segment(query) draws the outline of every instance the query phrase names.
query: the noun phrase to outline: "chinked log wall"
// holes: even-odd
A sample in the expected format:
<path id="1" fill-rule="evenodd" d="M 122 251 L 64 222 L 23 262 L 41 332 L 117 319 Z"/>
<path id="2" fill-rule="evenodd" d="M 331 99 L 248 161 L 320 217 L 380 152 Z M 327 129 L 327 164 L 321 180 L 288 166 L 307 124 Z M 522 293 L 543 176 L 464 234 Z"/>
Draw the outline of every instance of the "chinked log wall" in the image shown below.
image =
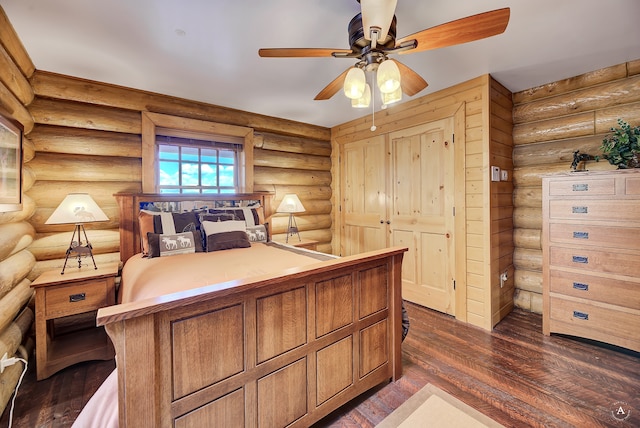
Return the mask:
<path id="1" fill-rule="evenodd" d="M 43 270 L 61 268 L 73 229 L 66 225 L 44 225 L 46 220 L 68 192 L 89 192 L 109 217 L 110 221 L 86 225 L 93 245 L 97 264 L 119 260 L 118 213 L 113 193 L 141 191 L 141 111 L 149 111 L 253 128 L 255 132 L 254 149 L 254 190 L 274 192 L 274 207 L 278 204 L 285 193 L 296 192 L 307 210 L 296 218 L 303 237 L 319 241 L 319 251 L 331 252 L 332 223 L 331 182 L 331 149 L 329 129 L 250 113 L 177 98 L 37 71 L 3 9 L 0 6 L 0 109 L 9 113 L 24 126 L 24 203 L 21 212 L 0 213 L 0 354 L 14 355 L 22 342 L 27 351 L 34 346 L 23 338 L 28 336 L 33 316 L 30 282 Z M 16 364 L 0 375 L 0 411 L 5 408 L 20 375 L 22 365 Z M 288 217 L 278 214 L 271 219 L 272 230 L 275 235 L 285 234 Z"/>
<path id="2" fill-rule="evenodd" d="M 331 252 L 331 179 L 329 129 L 232 110 L 196 102 L 43 72 L 36 71 L 30 80 L 37 96 L 28 108 L 37 124 L 28 136 L 35 146 L 36 155 L 31 164 L 37 178 L 28 195 L 38 203 L 31 221 L 37 232 L 36 241 L 29 247 L 38 261 L 38 267 L 58 265 L 68 245 L 69 229 L 64 226 L 44 225 L 45 221 L 68 192 L 89 192 L 109 217 L 109 222 L 86 225 L 93 229 L 89 233 L 96 254 L 103 259 L 118 260 L 118 214 L 113 192 L 141 191 L 141 112 L 147 110 L 165 114 L 249 127 L 255 129 L 254 170 L 254 190 L 275 192 L 273 204 L 277 206 L 285 193 L 297 192 L 307 211 L 297 218 L 299 228 L 305 237 L 320 241 L 319 250 Z M 288 218 L 280 215 L 270 219 L 274 236 L 285 233 Z"/>
<path id="3" fill-rule="evenodd" d="M 25 358 L 31 354 L 34 346 L 33 340 L 29 337 L 34 315 L 31 282 L 28 276 L 37 261 L 28 248 L 37 233 L 27 219 L 35 212 L 35 202 L 26 196 L 21 212 L 0 212 L 0 356 L 6 352 L 9 357 L 16 355 Z M 1 7 L 0 9 L 0 110 L 11 115 L 24 129 L 26 134 L 35 126 L 31 115 L 26 107 L 35 97 L 28 80 L 35 70 L 34 66 Z M 16 386 L 23 369 L 23 364 L 16 364 L 5 369 L 0 376 L 0 412 L 4 410 Z M 30 164 L 36 153 L 33 144 L 26 139 L 23 149 L 23 160 L 24 166 L 23 187 L 26 191 L 33 186 L 35 179 Z"/>
<path id="4" fill-rule="evenodd" d="M 513 137 L 514 145 L 514 225 L 515 302 L 516 306 L 538 313 L 542 313 L 542 251 L 541 247 L 542 207 L 541 178 L 543 174 L 569 171 L 575 150 L 592 155 L 601 155 L 599 147 L 612 126 L 617 126 L 617 119 L 621 118 L 634 125 L 640 125 L 640 59 L 519 92 L 513 95 L 514 107 L 513 115 L 514 123 Z M 601 170 L 616 169 L 606 161 L 589 161 L 586 167 L 590 170 Z"/>

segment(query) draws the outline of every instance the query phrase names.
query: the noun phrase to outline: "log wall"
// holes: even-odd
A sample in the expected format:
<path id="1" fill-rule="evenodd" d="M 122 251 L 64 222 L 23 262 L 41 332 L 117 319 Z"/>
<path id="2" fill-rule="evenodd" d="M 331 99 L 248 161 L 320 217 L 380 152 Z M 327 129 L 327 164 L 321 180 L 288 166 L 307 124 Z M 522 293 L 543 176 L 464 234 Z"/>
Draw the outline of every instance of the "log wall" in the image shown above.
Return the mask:
<path id="1" fill-rule="evenodd" d="M 36 234 L 35 230 L 28 220 L 35 211 L 35 202 L 25 195 L 22 210 L 13 212 L 0 212 L 0 355 L 16 356 L 27 359 L 33 349 L 32 340 L 28 338 L 33 320 L 33 293 L 28 276 L 36 261 L 34 256 L 28 249 Z M 30 132 L 34 125 L 33 119 L 26 106 L 32 102 L 34 94 L 28 79 L 33 73 L 35 69 L 4 11 L 0 7 L 0 111 L 11 116 L 23 126 L 25 134 Z M 22 362 L 7 368 L 0 376 L 0 412 L 4 410 L 16 386 L 23 368 Z M 31 165 L 35 152 L 33 144 L 26 138 L 23 149 L 24 174 L 22 187 L 27 191 L 33 186 L 35 179 Z"/>
<path id="2" fill-rule="evenodd" d="M 514 226 L 515 306 L 538 313 L 542 313 L 542 251 L 541 247 L 542 205 L 541 176 L 545 174 L 569 171 L 575 150 L 592 155 L 601 155 L 599 147 L 612 126 L 617 126 L 617 119 L 621 118 L 634 125 L 640 125 L 640 59 L 533 88 L 513 94 L 514 148 L 513 157 L 514 167 L 513 220 Z M 589 161 L 586 166 L 589 170 L 616 169 L 606 161 L 597 162 Z"/>

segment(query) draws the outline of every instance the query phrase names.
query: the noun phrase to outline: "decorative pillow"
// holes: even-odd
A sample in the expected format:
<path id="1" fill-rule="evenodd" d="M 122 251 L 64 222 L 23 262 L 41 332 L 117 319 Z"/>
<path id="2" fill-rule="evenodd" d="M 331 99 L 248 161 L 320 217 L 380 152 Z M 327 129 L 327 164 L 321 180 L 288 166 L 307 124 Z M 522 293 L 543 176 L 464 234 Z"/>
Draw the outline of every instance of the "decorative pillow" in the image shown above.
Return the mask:
<path id="1" fill-rule="evenodd" d="M 215 213 L 217 214 L 209 213 L 203 213 L 199 215 L 199 219 L 201 223 L 204 221 L 210 221 L 215 222 L 222 221 L 239 220 L 234 214 L 230 213 Z"/>
<path id="2" fill-rule="evenodd" d="M 246 232 L 249 238 L 250 242 L 268 242 L 268 238 L 267 229 L 265 225 L 259 225 L 255 226 L 246 226 Z"/>
<path id="3" fill-rule="evenodd" d="M 162 212 L 158 215 L 154 217 L 154 233 L 158 233 L 173 234 L 196 230 L 200 230 L 200 223 L 197 214 L 192 211 L 180 213 Z"/>
<path id="4" fill-rule="evenodd" d="M 152 258 L 155 257 L 169 256 L 179 254 L 185 254 L 203 251 L 202 244 L 198 231 L 189 231 L 176 234 L 164 234 L 148 233 L 149 252 L 148 257 Z"/>
<path id="5" fill-rule="evenodd" d="M 210 214 L 219 214 L 223 213 L 232 214 L 236 217 L 237 220 L 244 220 L 247 226 L 253 226 L 258 225 L 264 223 L 264 213 L 260 205 L 249 207 L 229 207 L 210 209 L 208 210 Z"/>
<path id="6" fill-rule="evenodd" d="M 160 214 L 159 212 L 154 212 L 143 210 L 141 210 L 138 216 L 142 255 L 144 256 L 148 256 L 149 252 L 148 233 L 154 233 L 154 217 Z"/>
<path id="7" fill-rule="evenodd" d="M 251 246 L 249 239 L 246 232 L 246 225 L 245 221 L 231 220 L 219 222 L 203 221 L 202 226 L 206 235 L 206 251 L 209 252 L 237 248 L 247 248 Z"/>

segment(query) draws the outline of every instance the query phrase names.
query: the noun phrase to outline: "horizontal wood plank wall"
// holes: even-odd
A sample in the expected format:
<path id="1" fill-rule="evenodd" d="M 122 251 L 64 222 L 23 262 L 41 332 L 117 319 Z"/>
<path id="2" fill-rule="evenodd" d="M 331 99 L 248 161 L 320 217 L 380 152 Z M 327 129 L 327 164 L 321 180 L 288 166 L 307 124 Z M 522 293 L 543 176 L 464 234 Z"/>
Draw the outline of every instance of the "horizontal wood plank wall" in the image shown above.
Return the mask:
<path id="1" fill-rule="evenodd" d="M 0 212 L 0 355 L 17 356 L 28 359 L 34 348 L 33 340 L 30 336 L 34 317 L 33 305 L 29 304 L 32 300 L 33 293 L 28 276 L 37 261 L 28 248 L 34 240 L 36 233 L 28 220 L 35 210 L 35 202 L 25 195 L 22 210 L 13 212 Z M 0 6 L 0 111 L 11 116 L 23 126 L 25 134 L 33 128 L 34 122 L 26 106 L 33 100 L 34 94 L 28 80 L 35 68 L 2 8 Z M 20 363 L 9 367 L 0 375 L 0 412 L 4 411 L 14 391 L 24 366 Z M 34 185 L 34 177 L 31 167 L 31 162 L 34 157 L 34 147 L 30 141 L 25 140 L 23 148 L 23 189 L 28 190 Z"/>
<path id="2" fill-rule="evenodd" d="M 640 59 L 533 88 L 513 94 L 514 107 L 513 114 L 514 128 L 513 135 L 514 147 L 514 206 L 513 221 L 514 225 L 515 305 L 520 308 L 542 314 L 542 251 L 541 247 L 542 205 L 541 175 L 569 171 L 575 150 L 592 155 L 601 155 L 599 147 L 612 126 L 617 126 L 617 119 L 621 117 L 633 125 L 640 125 Z M 590 170 L 609 170 L 615 168 L 606 161 L 589 161 L 586 166 Z"/>
<path id="3" fill-rule="evenodd" d="M 332 128 L 333 156 L 333 184 L 334 206 L 340 203 L 339 187 L 339 144 L 360 140 L 377 135 L 387 135 L 391 132 L 412 127 L 438 119 L 452 116 L 461 106 L 464 110 L 464 123 L 456 123 L 456 144 L 464 144 L 464 165 L 456 174 L 462 183 L 456 191 L 464 187 L 462 194 L 456 197 L 456 217 L 466 219 L 461 226 L 456 225 L 455 234 L 464 236 L 462 248 L 457 249 L 461 257 L 456 264 L 456 318 L 490 330 L 497 321 L 497 317 L 505 315 L 510 307 L 510 303 L 503 300 L 510 295 L 505 291 L 502 296 L 494 294 L 499 287 L 497 272 L 510 268 L 511 231 L 509 194 L 510 182 L 492 189 L 489 179 L 489 161 L 494 162 L 506 169 L 512 169 L 510 148 L 512 144 L 510 138 L 511 116 L 511 94 L 488 74 L 449 88 L 375 113 L 376 132 L 369 131 L 372 124 L 371 115 Z M 339 249 L 340 215 L 335 215 L 334 248 Z M 497 247 L 504 244 L 504 249 Z"/>

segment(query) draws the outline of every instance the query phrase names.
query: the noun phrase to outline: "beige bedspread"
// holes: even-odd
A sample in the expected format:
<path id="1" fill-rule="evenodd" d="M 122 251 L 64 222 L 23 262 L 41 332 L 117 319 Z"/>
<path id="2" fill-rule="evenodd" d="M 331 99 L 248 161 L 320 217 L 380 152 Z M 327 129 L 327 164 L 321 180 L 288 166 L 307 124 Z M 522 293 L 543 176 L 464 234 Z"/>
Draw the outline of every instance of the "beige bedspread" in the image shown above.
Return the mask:
<path id="1" fill-rule="evenodd" d="M 123 269 L 122 282 L 119 293 L 119 302 L 124 303 L 143 300 L 149 298 L 227 281 L 277 272 L 292 268 L 314 264 L 332 257 L 324 254 L 307 251 L 303 252 L 294 248 L 276 244 L 253 243 L 250 248 L 241 248 L 205 253 L 185 254 L 154 258 L 143 258 L 139 253 L 128 260 Z"/>

